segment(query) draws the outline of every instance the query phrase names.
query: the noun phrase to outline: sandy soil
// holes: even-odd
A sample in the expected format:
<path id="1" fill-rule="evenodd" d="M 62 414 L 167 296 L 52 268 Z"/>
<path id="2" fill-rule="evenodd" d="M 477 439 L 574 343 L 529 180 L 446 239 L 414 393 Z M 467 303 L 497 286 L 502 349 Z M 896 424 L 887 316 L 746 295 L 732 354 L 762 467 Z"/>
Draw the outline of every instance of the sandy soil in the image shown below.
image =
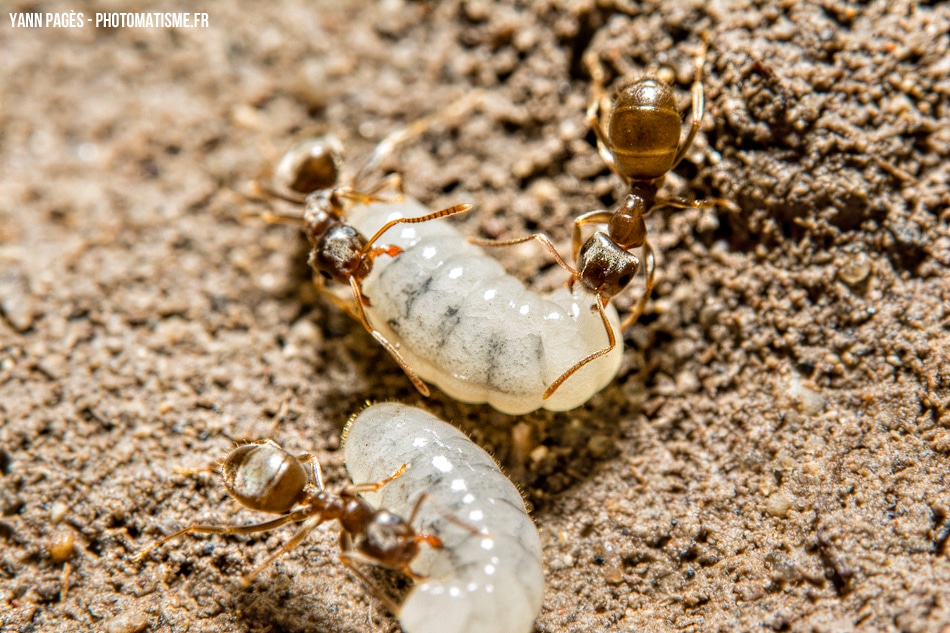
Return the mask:
<path id="1" fill-rule="evenodd" d="M 337 433 L 367 398 L 423 403 L 394 363 L 356 323 L 317 296 L 309 284 L 305 242 L 293 229 L 250 218 L 239 192 L 299 135 L 332 130 L 357 158 L 387 133 L 478 87 L 486 91 L 485 107 L 450 129 L 438 128 L 408 147 L 390 166 L 403 171 L 409 191 L 434 207 L 471 201 L 477 208 L 456 223 L 469 235 L 513 236 L 540 229 L 566 248 L 574 216 L 612 203 L 622 189 L 597 155 L 583 116 L 590 90 L 581 55 L 594 49 L 615 83 L 654 67 L 673 79 L 685 109 L 693 54 L 703 32 L 709 35 L 705 126 L 688 158 L 667 181 L 668 194 L 732 199 L 742 210 L 661 211 L 648 220 L 659 259 L 658 283 L 647 314 L 628 334 L 624 366 L 613 384 L 575 412 L 512 417 L 434 395 L 423 404 L 491 449 L 526 492 L 542 534 L 548 587 L 538 631 L 950 631 L 950 228 L 950 8 L 940 3 L 801 3 L 567 1 L 498 6 L 486 1 L 411 3 L 393 0 L 376 4 L 207 4 L 208 29 L 16 29 L 2 15 L 0 45 L 0 627 L 5 631 L 386 631 L 399 625 L 336 561 L 335 527 L 320 531 L 244 590 L 236 580 L 288 537 L 289 529 L 256 538 L 184 538 L 135 565 L 130 557 L 153 539 L 191 521 L 249 522 L 258 517 L 235 508 L 212 475 L 180 476 L 174 468 L 203 466 L 223 457 L 235 439 L 271 436 L 292 450 L 316 452 L 334 485 L 345 480 Z M 537 248 L 498 253 L 512 270 L 550 286 L 564 277 Z M 513 428 L 529 440 L 530 456 L 512 449 Z"/>

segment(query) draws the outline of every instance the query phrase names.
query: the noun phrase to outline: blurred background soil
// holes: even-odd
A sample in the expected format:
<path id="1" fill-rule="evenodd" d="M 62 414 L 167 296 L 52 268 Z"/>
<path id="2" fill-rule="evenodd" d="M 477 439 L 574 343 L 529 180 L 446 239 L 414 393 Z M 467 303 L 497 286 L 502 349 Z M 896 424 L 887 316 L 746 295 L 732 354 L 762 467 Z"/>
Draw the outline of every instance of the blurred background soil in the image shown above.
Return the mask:
<path id="1" fill-rule="evenodd" d="M 371 398 L 425 405 L 491 450 L 525 492 L 541 532 L 548 588 L 537 631 L 946 631 L 950 625 L 950 210 L 950 7 L 924 2 L 522 2 L 377 2 L 208 3 L 176 8 L 209 12 L 208 29 L 12 28 L 8 11 L 126 11 L 120 4 L 13 3 L 3 13 L 0 40 L 0 625 L 4 631 L 395 631 L 396 621 L 336 562 L 336 527 L 323 528 L 244 589 L 236 580 L 289 536 L 290 528 L 255 537 L 182 538 L 135 565 L 130 557 L 154 539 L 194 520 L 245 523 L 260 518 L 230 503 L 214 475 L 178 476 L 175 467 L 203 467 L 223 457 L 236 440 L 272 437 L 294 452 L 316 452 L 332 486 L 346 481 L 338 435 L 345 420 Z M 615 382 L 577 411 L 512 417 L 435 394 L 425 401 L 364 329 L 317 295 L 309 283 L 305 240 L 291 227 L 265 224 L 240 194 L 295 138 L 333 131 L 355 162 L 386 134 L 480 87 L 485 105 L 452 126 L 436 126 L 387 165 L 402 172 L 409 192 L 436 208 L 469 201 L 476 209 L 454 221 L 465 234 L 498 237 L 545 231 L 567 254 L 573 217 L 612 204 L 623 189 L 598 156 L 584 117 L 591 82 L 580 59 L 590 49 L 601 58 L 612 87 L 653 70 L 672 81 L 686 111 L 693 56 L 705 34 L 707 117 L 691 153 L 666 181 L 665 194 L 732 199 L 741 209 L 662 210 L 648 219 L 658 258 L 658 282 L 646 316 L 627 333 L 624 365 Z M 539 248 L 522 247 L 497 252 L 509 269 L 544 288 L 565 278 Z M 642 279 L 617 304 L 635 301 Z"/>

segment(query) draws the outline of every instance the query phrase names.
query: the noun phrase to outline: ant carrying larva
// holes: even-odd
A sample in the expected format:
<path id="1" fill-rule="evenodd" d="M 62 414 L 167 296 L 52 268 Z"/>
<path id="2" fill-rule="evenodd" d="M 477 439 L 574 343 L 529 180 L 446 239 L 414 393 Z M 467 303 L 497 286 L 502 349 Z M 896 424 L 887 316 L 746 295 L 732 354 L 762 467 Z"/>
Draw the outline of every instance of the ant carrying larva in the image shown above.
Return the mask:
<path id="1" fill-rule="evenodd" d="M 589 123 L 596 136 L 599 153 L 611 171 L 622 178 L 627 187 L 626 196 L 611 210 L 590 211 L 575 219 L 572 234 L 572 249 L 576 268 L 567 264 L 546 235 L 538 233 L 507 240 L 471 240 L 483 246 L 505 246 L 536 240 L 550 252 L 558 264 L 570 273 L 569 285 L 579 284 L 596 298 L 595 306 L 601 316 L 608 339 L 607 346 L 590 353 L 561 374 L 548 388 L 548 394 L 586 365 L 611 352 L 619 344 L 614 329 L 608 325 L 605 310 L 611 299 L 627 287 L 640 269 L 641 261 L 630 249 L 641 248 L 644 261 L 645 288 L 643 293 L 619 328 L 622 333 L 641 317 L 652 292 L 656 269 L 654 253 L 647 237 L 645 216 L 661 207 L 702 208 L 720 205 L 735 211 L 733 203 L 718 198 L 696 201 L 673 197 L 658 197 L 657 193 L 667 173 L 674 169 L 687 154 L 701 125 L 704 112 L 704 89 L 702 78 L 706 49 L 704 44 L 695 61 L 695 77 L 692 89 L 692 120 L 686 138 L 681 141 L 682 123 L 672 88 L 654 75 L 642 78 L 620 89 L 611 103 L 604 89 L 605 74 L 594 52 L 590 52 L 583 58 L 592 78 L 592 97 L 586 115 Z M 607 224 L 607 231 L 595 231 L 585 242 L 582 237 L 582 227 L 592 224 Z M 607 125 L 602 124 L 601 116 L 606 111 Z"/>
<path id="2" fill-rule="evenodd" d="M 434 548 L 443 547 L 440 537 L 415 530 L 412 526 L 426 496 L 420 496 L 406 519 L 385 509 L 376 509 L 360 497 L 361 493 L 376 492 L 402 475 L 408 467 L 404 464 L 374 483 L 352 484 L 335 493 L 325 490 L 320 462 L 312 455 L 293 456 L 270 439 L 236 447 L 220 464 L 224 486 L 230 496 L 241 505 L 252 510 L 279 515 L 276 519 L 257 524 L 233 526 L 227 525 L 194 524 L 150 544 L 133 558 L 136 562 L 144 560 L 155 548 L 186 534 L 246 534 L 267 532 L 289 523 L 301 523 L 298 531 L 274 553 L 242 578 L 245 587 L 267 566 L 302 542 L 313 529 L 326 522 L 338 520 L 341 527 L 339 560 L 381 599 L 394 614 L 399 614 L 399 607 L 394 600 L 375 588 L 374 584 L 357 565 L 367 563 L 403 572 L 417 579 L 421 577 L 410 568 L 424 544 Z"/>
<path id="3" fill-rule="evenodd" d="M 614 378 L 621 362 L 620 349 L 586 368 L 571 381 L 551 383 L 578 360 L 603 347 L 599 328 L 610 327 L 613 337 L 620 321 L 611 305 L 592 315 L 588 293 L 579 287 L 573 292 L 563 288 L 543 296 L 531 291 L 447 223 L 427 221 L 468 210 L 469 205 L 460 205 L 432 213 L 413 198 L 399 193 L 388 199 L 378 194 L 388 186 L 400 191 L 398 177 L 391 176 L 367 191 L 359 191 L 359 184 L 395 146 L 427 129 L 433 121 L 457 115 L 479 100 L 477 92 L 454 105 L 386 138 L 347 186 L 339 185 L 338 147 L 325 138 L 307 141 L 294 147 L 275 167 L 273 195 L 307 203 L 303 218 L 270 214 L 267 219 L 302 224 L 313 246 L 310 263 L 317 272 L 351 285 L 353 299 L 346 300 L 327 292 L 332 301 L 361 320 L 374 337 L 387 348 L 424 396 L 430 392 L 421 380 L 436 384 L 450 396 L 466 402 L 487 402 L 505 413 L 520 414 L 542 407 L 557 411 L 579 407 Z M 325 240 L 339 235 L 341 246 L 332 248 Z M 373 234 L 371 241 L 359 241 L 360 234 Z M 388 247 L 371 247 L 384 237 Z M 394 256 L 376 258 L 381 252 Z"/>
<path id="4" fill-rule="evenodd" d="M 395 225 L 421 223 L 465 212 L 471 208 L 471 204 L 460 204 L 416 217 L 396 218 L 371 228 L 369 239 L 347 220 L 348 209 L 355 204 L 370 204 L 390 200 L 378 195 L 388 188 L 396 192 L 393 200 L 403 199 L 401 176 L 392 174 L 364 191 L 360 184 L 397 145 L 427 129 L 435 120 L 457 115 L 457 111 L 470 108 L 479 95 L 473 94 L 444 110 L 395 132 L 379 143 L 370 158 L 345 185 L 340 184 L 342 144 L 333 136 L 302 140 L 287 151 L 275 167 L 269 184 L 255 183 L 257 196 L 279 198 L 306 206 L 301 216 L 268 212 L 263 214 L 265 221 L 301 225 L 312 247 L 308 262 L 315 273 L 314 282 L 334 304 L 358 319 L 366 329 L 391 355 L 422 394 L 428 397 L 429 389 L 394 345 L 367 318 L 366 309 L 372 303 L 363 290 L 363 282 L 371 272 L 378 255 L 397 257 L 403 250 L 397 245 L 374 246 Z M 351 287 L 352 301 L 347 301 L 324 289 L 329 280 Z"/>
<path id="5" fill-rule="evenodd" d="M 295 534 L 240 580 L 245 587 L 266 567 L 301 543 L 318 525 L 335 520 L 341 524 L 339 560 L 395 615 L 406 633 L 472 633 L 483 631 L 522 633 L 531 630 L 542 604 L 544 587 L 541 541 L 520 494 L 488 454 L 457 429 L 422 410 L 396 403 L 371 405 L 350 419 L 343 434 L 346 467 L 354 481 L 376 480 L 372 483 L 346 485 L 338 494 L 325 489 L 321 466 L 313 454 L 294 456 L 270 439 L 237 446 L 219 465 L 226 492 L 244 508 L 277 515 L 273 520 L 247 525 L 196 524 L 183 528 L 143 548 L 133 559 L 139 563 L 160 546 L 187 534 L 251 534 L 268 532 L 288 524 L 300 524 Z M 367 564 L 402 572 L 416 581 L 401 602 L 383 592 L 360 567 Z"/>

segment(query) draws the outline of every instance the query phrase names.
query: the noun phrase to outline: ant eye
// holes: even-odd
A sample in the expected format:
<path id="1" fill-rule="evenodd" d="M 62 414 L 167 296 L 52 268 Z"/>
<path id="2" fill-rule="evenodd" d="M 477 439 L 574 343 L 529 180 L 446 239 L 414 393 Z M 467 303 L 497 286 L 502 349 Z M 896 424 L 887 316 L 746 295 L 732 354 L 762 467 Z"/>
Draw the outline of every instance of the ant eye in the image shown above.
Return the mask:
<path id="1" fill-rule="evenodd" d="M 326 271 L 324 270 L 319 271 L 319 272 L 322 277 L 327 280 L 332 280 L 332 278 L 330 274 Z"/>
<path id="2" fill-rule="evenodd" d="M 628 275 L 624 275 L 617 279 L 617 281 L 619 286 L 622 288 L 628 285 L 632 278 Z"/>

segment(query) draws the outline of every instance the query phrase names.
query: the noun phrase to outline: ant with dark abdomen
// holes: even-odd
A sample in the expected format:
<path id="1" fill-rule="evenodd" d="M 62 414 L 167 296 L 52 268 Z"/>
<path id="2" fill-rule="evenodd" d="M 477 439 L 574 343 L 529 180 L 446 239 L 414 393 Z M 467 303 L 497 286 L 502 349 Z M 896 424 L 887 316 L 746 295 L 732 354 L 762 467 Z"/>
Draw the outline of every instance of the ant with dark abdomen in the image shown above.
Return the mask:
<path id="1" fill-rule="evenodd" d="M 429 396 L 431 392 L 391 342 L 371 324 L 363 308 L 372 304 L 363 293 L 362 284 L 373 268 L 374 259 L 380 255 L 398 256 L 402 249 L 396 246 L 373 246 L 385 233 L 398 224 L 416 224 L 465 212 L 471 208 L 471 204 L 459 204 L 418 217 L 394 219 L 385 223 L 368 239 L 346 220 L 347 209 L 354 205 L 388 201 L 377 194 L 391 188 L 399 198 L 403 195 L 401 175 L 392 174 L 363 192 L 361 184 L 398 145 L 421 134 L 435 122 L 471 108 L 480 98 L 480 92 L 475 91 L 448 107 L 391 134 L 378 144 L 372 155 L 346 184 L 341 184 L 342 145 L 333 135 L 300 141 L 287 151 L 274 169 L 269 183 L 255 183 L 255 197 L 273 197 L 304 205 L 303 215 L 288 215 L 269 212 L 262 214 L 268 222 L 301 225 L 311 245 L 309 264 L 316 274 L 314 282 L 322 292 L 327 281 L 334 281 L 351 287 L 353 298 L 352 304 L 329 291 L 323 293 L 336 305 L 359 320 L 365 328 L 394 358 L 422 395 Z"/>
<path id="2" fill-rule="evenodd" d="M 391 475 L 375 483 L 351 484 L 336 494 L 325 490 L 320 464 L 313 455 L 294 456 L 270 439 L 236 447 L 220 465 L 226 490 L 238 503 L 250 509 L 280 515 L 275 519 L 257 524 L 238 526 L 196 524 L 180 530 L 152 544 L 137 554 L 133 560 L 141 561 L 156 547 L 185 534 L 243 534 L 267 532 L 289 523 L 302 523 L 297 532 L 272 555 L 242 578 L 242 585 L 247 586 L 255 576 L 272 562 L 299 544 L 314 528 L 328 521 L 338 520 L 341 526 L 339 559 L 385 602 L 390 611 L 398 615 L 399 608 L 396 602 L 375 588 L 375 584 L 357 567 L 356 563 L 368 563 L 403 572 L 417 579 L 421 578 L 408 567 L 419 553 L 422 542 L 437 549 L 443 545 L 438 536 L 414 531 L 412 525 L 421 504 L 428 496 L 420 496 L 408 518 L 404 519 L 384 509 L 375 509 L 359 495 L 366 492 L 375 492 L 401 475 L 408 468 L 405 464 Z"/>
<path id="3" fill-rule="evenodd" d="M 695 61 L 695 78 L 692 88 L 692 120 L 686 137 L 681 142 L 682 122 L 672 87 L 654 75 L 644 77 L 619 90 L 612 101 L 604 91 L 605 73 L 594 53 L 585 54 L 584 61 L 592 78 L 592 97 L 586 113 L 587 119 L 596 136 L 599 153 L 611 171 L 622 178 L 627 187 L 627 195 L 612 209 L 587 212 L 575 219 L 572 234 L 572 248 L 576 268 L 564 261 L 546 235 L 538 234 L 502 241 L 472 240 L 483 246 L 511 245 L 534 239 L 540 242 L 571 275 L 569 286 L 579 282 L 594 295 L 608 338 L 607 346 L 578 361 L 551 384 L 544 395 L 546 399 L 569 377 L 586 364 L 609 353 L 617 344 L 603 307 L 630 283 L 640 268 L 640 259 L 629 250 L 641 247 L 645 263 L 645 289 L 637 303 L 621 324 L 621 332 L 636 322 L 643 312 L 651 294 L 655 275 L 655 257 L 647 236 L 645 215 L 661 207 L 702 208 L 720 205 L 735 209 L 732 203 L 719 198 L 695 201 L 677 197 L 658 197 L 657 193 L 667 173 L 674 169 L 687 154 L 701 126 L 704 113 L 704 91 L 702 75 L 706 49 L 704 44 Z M 582 227 L 589 224 L 607 224 L 607 231 L 595 231 L 585 242 L 582 237 Z M 600 118 L 606 113 L 606 124 Z"/>

